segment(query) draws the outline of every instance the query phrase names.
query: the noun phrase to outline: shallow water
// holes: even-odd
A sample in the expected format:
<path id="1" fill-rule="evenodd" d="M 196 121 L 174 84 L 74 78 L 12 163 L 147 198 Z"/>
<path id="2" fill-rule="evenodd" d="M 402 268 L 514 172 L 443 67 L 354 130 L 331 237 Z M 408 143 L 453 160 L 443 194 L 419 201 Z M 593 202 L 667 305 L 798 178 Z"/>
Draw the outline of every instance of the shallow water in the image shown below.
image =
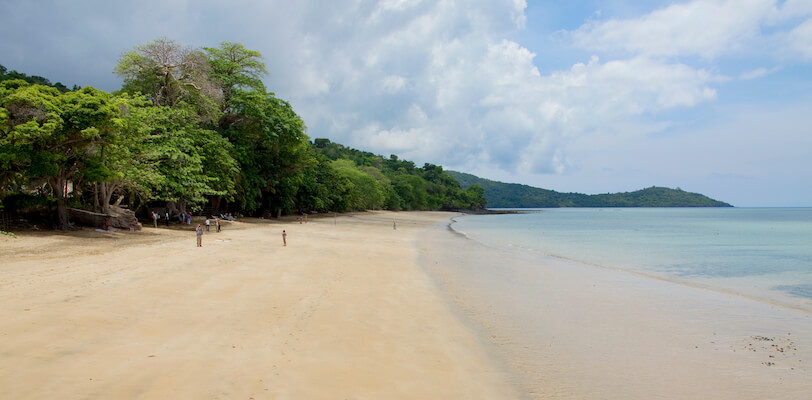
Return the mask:
<path id="1" fill-rule="evenodd" d="M 663 262 L 662 251 L 652 244 L 645 246 L 645 257 L 631 257 L 619 248 L 642 243 L 670 242 L 651 233 L 641 221 L 621 235 L 608 221 L 627 221 L 636 219 L 623 211 L 574 210 L 566 210 L 560 215 L 515 215 L 455 218 L 457 223 L 436 226 L 422 237 L 422 265 L 471 327 L 478 332 L 528 399 L 761 399 L 801 399 L 812 393 L 812 371 L 806 365 L 812 362 L 812 313 L 802 310 L 803 301 L 785 307 L 770 299 L 734 295 L 714 282 L 721 279 L 734 289 L 748 286 L 744 281 L 783 282 L 770 274 L 713 272 L 685 274 L 682 267 L 677 274 L 670 266 L 688 263 Z M 613 231 L 613 241 L 594 246 L 617 256 L 610 261 L 597 255 L 574 220 L 595 221 L 594 213 L 615 213 L 598 221 L 606 232 Z M 567 228 L 577 240 L 560 240 L 573 253 L 551 252 L 554 235 L 564 237 Z M 687 233 L 670 235 L 691 237 L 697 225 L 685 213 L 681 219 Z M 711 224 L 725 237 L 731 236 L 723 226 Z M 632 260 L 650 260 L 630 267 L 623 263 Z M 556 235 L 551 227 L 555 218 L 561 219 Z M 784 267 L 779 276 L 800 271 Z M 789 298 L 785 292 L 766 284 L 773 291 Z M 487 230 L 466 222 L 489 225 Z M 651 260 L 660 260 L 655 269 Z"/>
<path id="2" fill-rule="evenodd" d="M 637 209 L 548 209 L 526 214 L 473 216 L 457 218 L 453 228 L 478 241 L 523 249 L 601 266 L 632 271 L 686 284 L 724 291 L 812 311 L 812 208 L 687 208 Z"/>

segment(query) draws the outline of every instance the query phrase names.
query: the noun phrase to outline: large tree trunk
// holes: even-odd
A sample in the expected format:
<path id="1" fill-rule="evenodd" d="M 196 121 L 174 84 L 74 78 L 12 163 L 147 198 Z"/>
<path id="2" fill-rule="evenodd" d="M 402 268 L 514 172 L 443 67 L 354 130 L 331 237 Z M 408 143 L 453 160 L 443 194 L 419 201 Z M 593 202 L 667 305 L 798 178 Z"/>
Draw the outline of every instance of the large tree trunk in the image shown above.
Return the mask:
<path id="1" fill-rule="evenodd" d="M 177 206 L 176 202 L 168 201 L 167 202 L 166 208 L 170 214 L 171 215 L 176 215 L 180 214 L 180 211 Z"/>
<path id="2" fill-rule="evenodd" d="M 64 197 L 57 197 L 57 225 L 59 230 L 67 231 L 70 227 L 70 221 L 68 209 L 65 203 Z"/>
<path id="3" fill-rule="evenodd" d="M 111 213 L 107 214 L 97 213 L 79 209 L 69 208 L 71 217 L 75 220 L 90 226 L 101 227 L 107 229 L 112 228 L 116 228 L 134 230 L 141 230 L 142 226 L 138 221 L 133 211 L 112 205 L 109 208 Z"/>
<path id="4" fill-rule="evenodd" d="M 70 221 L 69 212 L 65 200 L 67 189 L 67 181 L 64 177 L 61 170 L 60 173 L 54 178 L 49 180 L 49 184 L 54 191 L 57 202 L 57 229 L 67 231 L 70 227 Z"/>
<path id="5" fill-rule="evenodd" d="M 100 198 L 101 195 L 99 191 L 99 183 L 95 183 L 97 184 L 94 184 L 94 211 L 98 213 L 101 209 Z M 102 181 L 102 185 L 105 184 Z M 102 191 L 103 189 L 104 186 L 102 186 Z"/>
<path id="6" fill-rule="evenodd" d="M 112 195 L 115 190 L 115 185 L 109 185 L 105 182 L 101 182 L 100 184 L 101 190 L 100 188 L 101 202 L 100 200 L 101 206 L 101 212 L 104 214 L 110 214 L 110 202 Z"/>
<path id="7" fill-rule="evenodd" d="M 211 201 L 212 207 L 211 212 L 216 214 L 221 212 L 220 207 L 220 206 L 222 198 L 221 196 L 214 196 L 212 199 L 212 203 Z"/>

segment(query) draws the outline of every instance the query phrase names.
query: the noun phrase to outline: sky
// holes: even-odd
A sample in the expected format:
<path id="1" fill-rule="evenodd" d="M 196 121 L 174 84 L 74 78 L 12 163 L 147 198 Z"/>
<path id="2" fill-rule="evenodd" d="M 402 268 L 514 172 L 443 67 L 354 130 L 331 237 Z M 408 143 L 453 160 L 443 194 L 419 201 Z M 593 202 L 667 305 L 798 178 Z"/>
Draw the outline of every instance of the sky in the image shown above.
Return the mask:
<path id="1" fill-rule="evenodd" d="M 393 154 L 418 164 L 432 163 L 485 178 L 567 192 L 594 194 L 632 191 L 654 186 L 678 188 L 744 207 L 812 207 L 812 0 L 579 0 L 320 0 L 306 1 L 142 0 L 136 1 L 56 0 L 20 1 L 0 0 L 0 65 L 67 85 L 92 86 L 109 92 L 121 88 L 122 79 L 111 72 L 122 53 L 163 36 L 191 47 L 216 47 L 222 42 L 237 42 L 262 53 L 269 72 L 264 81 L 269 90 L 289 102 L 306 123 L 309 135 L 385 156 Z"/>

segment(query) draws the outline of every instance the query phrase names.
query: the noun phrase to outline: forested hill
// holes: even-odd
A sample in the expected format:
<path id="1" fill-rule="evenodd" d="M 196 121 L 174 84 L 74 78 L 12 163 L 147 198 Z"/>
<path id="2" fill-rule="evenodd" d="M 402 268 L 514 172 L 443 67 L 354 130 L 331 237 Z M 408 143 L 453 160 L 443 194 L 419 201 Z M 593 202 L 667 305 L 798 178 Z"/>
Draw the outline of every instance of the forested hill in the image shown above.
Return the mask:
<path id="1" fill-rule="evenodd" d="M 485 179 L 469 174 L 452 171 L 445 171 L 458 181 L 463 189 L 475 184 L 482 187 L 489 207 L 496 208 L 546 208 L 569 207 L 732 207 L 730 204 L 715 200 L 701 194 L 687 192 L 680 189 L 673 189 L 661 187 L 652 187 L 632 192 L 591 195 L 576 193 L 562 193 L 520 184 L 506 183 Z"/>
<path id="2" fill-rule="evenodd" d="M 401 160 L 395 155 L 391 155 L 387 158 L 368 152 L 347 147 L 324 138 L 314 139 L 313 146 L 318 155 L 317 159 L 322 166 L 323 173 L 331 173 L 344 179 L 330 179 L 338 183 L 334 187 L 333 194 L 342 187 L 341 182 L 348 182 L 357 194 L 360 201 L 359 208 L 382 208 L 392 210 L 437 210 L 482 209 L 486 206 L 482 189 L 475 185 L 469 185 L 463 190 L 458 182 L 439 166 L 427 163 L 422 167 L 417 167 L 412 161 Z M 329 197 L 328 193 L 320 197 Z"/>

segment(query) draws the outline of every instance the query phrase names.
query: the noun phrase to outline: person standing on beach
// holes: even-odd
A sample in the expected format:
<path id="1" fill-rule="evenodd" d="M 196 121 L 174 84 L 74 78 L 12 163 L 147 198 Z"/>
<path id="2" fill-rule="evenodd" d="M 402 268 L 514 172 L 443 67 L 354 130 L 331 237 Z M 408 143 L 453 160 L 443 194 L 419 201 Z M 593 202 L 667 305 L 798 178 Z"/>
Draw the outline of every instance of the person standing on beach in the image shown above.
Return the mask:
<path id="1" fill-rule="evenodd" d="M 287 235 L 285 230 L 283 230 L 282 234 L 283 242 L 283 246 L 286 246 L 286 237 Z"/>
<path id="2" fill-rule="evenodd" d="M 167 210 L 165 213 L 165 223 L 167 227 L 169 227 L 170 217 L 169 213 Z"/>
<path id="3" fill-rule="evenodd" d="M 210 221 L 207 217 L 205 221 L 206 232 L 209 232 L 210 226 Z"/>
<path id="4" fill-rule="evenodd" d="M 219 233 L 221 230 L 221 223 L 219 219 L 218 219 L 214 222 L 216 222 L 216 231 Z"/>
<path id="5" fill-rule="evenodd" d="M 196 233 L 197 247 L 202 247 L 202 238 L 203 232 L 202 228 L 200 224 L 198 224 L 196 228 Z"/>

